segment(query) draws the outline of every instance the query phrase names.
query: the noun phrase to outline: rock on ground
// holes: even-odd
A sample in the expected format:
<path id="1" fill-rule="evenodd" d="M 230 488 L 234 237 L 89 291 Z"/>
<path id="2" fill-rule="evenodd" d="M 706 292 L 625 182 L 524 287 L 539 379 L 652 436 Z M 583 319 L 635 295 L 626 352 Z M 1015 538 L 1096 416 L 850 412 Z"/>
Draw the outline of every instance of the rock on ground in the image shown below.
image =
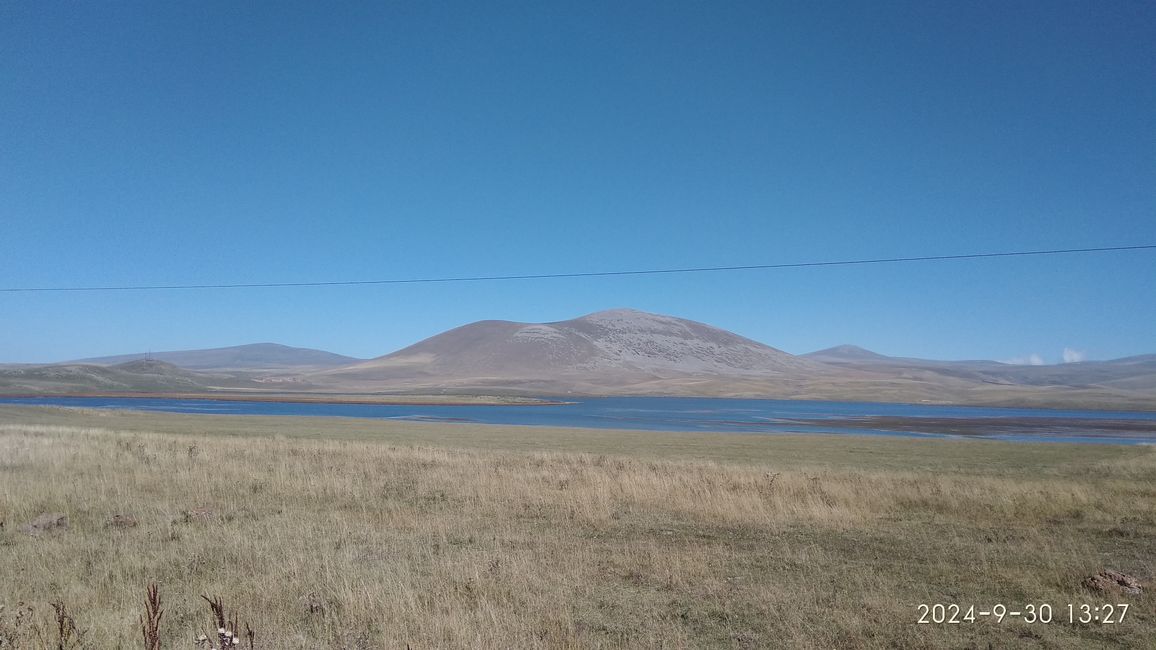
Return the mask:
<path id="1" fill-rule="evenodd" d="M 62 513 L 43 513 L 24 525 L 19 529 L 26 534 L 36 536 L 48 532 L 60 530 L 67 530 L 69 526 L 68 516 Z"/>
<path id="2" fill-rule="evenodd" d="M 1104 570 L 1092 576 L 1085 578 L 1082 584 L 1087 589 L 1098 592 L 1115 592 L 1130 595 L 1141 595 L 1142 587 L 1138 579 L 1132 576 L 1113 570 Z"/>

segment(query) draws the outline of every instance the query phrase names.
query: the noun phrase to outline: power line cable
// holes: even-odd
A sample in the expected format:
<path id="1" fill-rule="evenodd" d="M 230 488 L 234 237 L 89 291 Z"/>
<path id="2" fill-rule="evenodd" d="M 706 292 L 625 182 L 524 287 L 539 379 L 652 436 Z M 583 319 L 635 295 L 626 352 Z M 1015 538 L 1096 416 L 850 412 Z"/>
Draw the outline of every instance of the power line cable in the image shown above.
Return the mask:
<path id="1" fill-rule="evenodd" d="M 474 282 L 627 276 L 781 269 L 943 261 L 977 259 L 1134 251 L 1156 249 L 1156 243 L 1143 245 L 1060 249 L 881 258 L 746 265 L 584 272 L 478 276 L 331 281 L 201 284 L 100 286 L 38 287 L 0 287 L 0 292 L 11 293 L 57 292 L 146 291 L 174 290 L 309 287 Z"/>

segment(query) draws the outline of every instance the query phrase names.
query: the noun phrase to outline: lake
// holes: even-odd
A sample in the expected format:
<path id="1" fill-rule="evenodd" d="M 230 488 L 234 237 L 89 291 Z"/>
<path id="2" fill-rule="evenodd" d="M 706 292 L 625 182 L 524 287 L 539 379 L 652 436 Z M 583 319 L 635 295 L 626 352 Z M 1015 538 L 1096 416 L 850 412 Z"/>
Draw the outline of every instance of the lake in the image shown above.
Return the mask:
<path id="1" fill-rule="evenodd" d="M 819 401 L 663 397 L 563 398 L 573 403 L 554 405 L 478 406 L 257 402 L 148 398 L 49 397 L 43 398 L 0 398 L 0 404 L 41 405 L 125 409 L 205 414 L 344 417 L 440 422 L 671 431 L 704 431 L 757 433 L 795 433 L 884 435 L 918 437 L 973 437 L 1017 441 L 1134 444 L 1156 444 L 1156 412 L 1066 410 Z"/>

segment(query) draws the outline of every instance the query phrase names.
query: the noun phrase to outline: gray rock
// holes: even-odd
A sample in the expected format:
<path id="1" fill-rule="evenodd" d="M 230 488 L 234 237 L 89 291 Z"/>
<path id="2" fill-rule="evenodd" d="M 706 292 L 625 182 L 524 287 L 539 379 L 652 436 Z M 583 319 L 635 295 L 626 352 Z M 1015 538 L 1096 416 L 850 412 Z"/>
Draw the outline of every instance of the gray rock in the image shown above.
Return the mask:
<path id="1" fill-rule="evenodd" d="M 19 528 L 22 532 L 29 535 L 38 536 L 47 532 L 68 530 L 69 526 L 68 516 L 62 513 L 43 513 Z"/>

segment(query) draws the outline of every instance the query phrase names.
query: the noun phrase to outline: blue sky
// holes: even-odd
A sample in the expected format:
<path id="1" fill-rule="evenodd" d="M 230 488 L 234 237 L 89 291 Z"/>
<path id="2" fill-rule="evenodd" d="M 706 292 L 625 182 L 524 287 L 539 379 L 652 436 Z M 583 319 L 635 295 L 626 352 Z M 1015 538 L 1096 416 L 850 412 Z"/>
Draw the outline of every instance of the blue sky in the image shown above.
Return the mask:
<path id="1" fill-rule="evenodd" d="M 5 287 L 311 281 L 622 270 L 1156 243 L 1156 8 L 1149 2 L 625 2 L 535 3 L 411 2 L 339 3 L 132 2 L 60 3 L 0 2 L 0 284 Z M 708 322 L 795 353 L 851 342 L 888 354 L 954 359 L 1030 357 L 1056 363 L 1065 347 L 1098 359 L 1156 352 L 1156 251 L 1111 254 L 687 275 L 428 285 L 118 293 L 0 293 L 0 362 L 53 361 L 92 355 L 275 341 L 366 357 L 383 354 L 450 327 L 485 318 L 550 322 L 623 305 Z"/>

